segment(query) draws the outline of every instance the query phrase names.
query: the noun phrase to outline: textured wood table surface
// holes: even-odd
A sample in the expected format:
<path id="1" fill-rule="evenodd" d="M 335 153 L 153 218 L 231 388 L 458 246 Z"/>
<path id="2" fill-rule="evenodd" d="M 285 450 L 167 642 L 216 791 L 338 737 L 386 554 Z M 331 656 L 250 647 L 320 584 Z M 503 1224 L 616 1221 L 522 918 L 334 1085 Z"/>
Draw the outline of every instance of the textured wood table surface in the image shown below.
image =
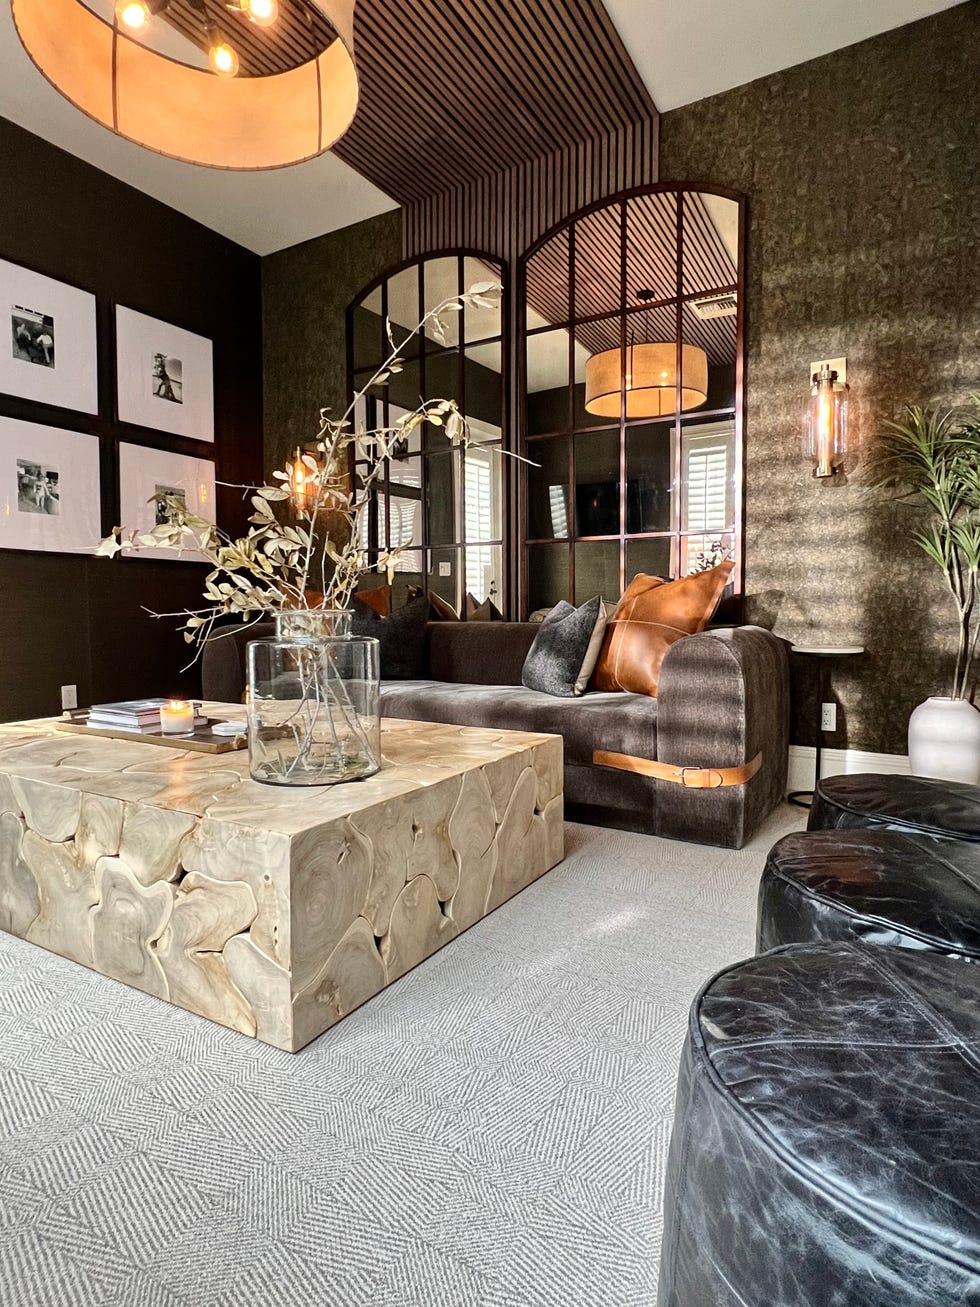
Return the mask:
<path id="1" fill-rule="evenodd" d="M 249 779 L 247 752 L 210 755 L 56 732 L 48 720 L 0 725 L 0 928 L 186 1009 L 286 1050 L 297 1050 L 549 869 L 563 858 L 562 741 L 556 736 L 390 720 L 382 724 L 383 769 L 367 780 L 329 787 L 272 788 Z M 238 705 L 205 704 L 207 715 L 232 719 L 245 711 Z"/>

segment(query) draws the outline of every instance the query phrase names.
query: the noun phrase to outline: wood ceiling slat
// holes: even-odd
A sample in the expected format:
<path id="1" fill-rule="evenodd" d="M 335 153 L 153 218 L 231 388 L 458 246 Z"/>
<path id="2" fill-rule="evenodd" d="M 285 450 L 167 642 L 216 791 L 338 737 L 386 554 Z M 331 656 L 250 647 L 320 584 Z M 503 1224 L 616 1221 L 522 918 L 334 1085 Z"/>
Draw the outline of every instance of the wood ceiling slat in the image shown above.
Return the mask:
<path id="1" fill-rule="evenodd" d="M 657 113 L 600 0 L 364 0 L 360 0 L 355 15 L 356 50 L 362 97 L 355 122 L 333 152 L 399 202 L 423 205 L 432 194 L 477 183 L 479 179 L 602 137 L 607 143 L 589 152 L 585 192 L 600 195 L 651 150 L 619 135 L 626 126 Z M 522 211 L 517 220 L 532 240 L 541 229 L 533 212 Z M 530 189 L 536 200 L 549 181 L 547 168 L 537 173 Z M 567 203 L 576 182 L 560 168 Z"/>

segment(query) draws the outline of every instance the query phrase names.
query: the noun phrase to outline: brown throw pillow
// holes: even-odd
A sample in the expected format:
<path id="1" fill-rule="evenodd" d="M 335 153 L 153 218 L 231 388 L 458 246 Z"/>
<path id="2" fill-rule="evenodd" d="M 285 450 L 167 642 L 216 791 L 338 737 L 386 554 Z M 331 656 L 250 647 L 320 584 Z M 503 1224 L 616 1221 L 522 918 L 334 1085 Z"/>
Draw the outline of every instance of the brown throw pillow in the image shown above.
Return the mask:
<path id="1" fill-rule="evenodd" d="M 390 585 L 383 585 L 377 587 L 361 589 L 356 592 L 356 597 L 363 603 L 374 610 L 382 618 L 390 616 L 392 612 L 392 589 Z"/>
<path id="2" fill-rule="evenodd" d="M 608 626 L 592 683 L 595 689 L 605 691 L 627 691 L 656 696 L 661 664 L 670 646 L 684 636 L 702 631 L 716 608 L 735 565 L 730 560 L 711 569 L 670 582 L 643 574 L 635 577 L 622 597 Z"/>

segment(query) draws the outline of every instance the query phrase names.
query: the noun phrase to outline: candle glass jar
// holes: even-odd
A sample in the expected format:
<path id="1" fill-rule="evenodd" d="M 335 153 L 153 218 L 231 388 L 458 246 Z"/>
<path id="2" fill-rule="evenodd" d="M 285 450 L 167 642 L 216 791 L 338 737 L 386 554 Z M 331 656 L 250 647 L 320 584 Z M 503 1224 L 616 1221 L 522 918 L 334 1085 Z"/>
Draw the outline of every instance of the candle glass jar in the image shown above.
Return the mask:
<path id="1" fill-rule="evenodd" d="M 350 635 L 350 612 L 298 610 L 277 614 L 277 639 L 251 642 L 248 647 L 248 738 L 251 777 L 260 782 L 278 785 L 326 785 L 369 777 L 380 768 L 380 704 L 379 641 Z"/>

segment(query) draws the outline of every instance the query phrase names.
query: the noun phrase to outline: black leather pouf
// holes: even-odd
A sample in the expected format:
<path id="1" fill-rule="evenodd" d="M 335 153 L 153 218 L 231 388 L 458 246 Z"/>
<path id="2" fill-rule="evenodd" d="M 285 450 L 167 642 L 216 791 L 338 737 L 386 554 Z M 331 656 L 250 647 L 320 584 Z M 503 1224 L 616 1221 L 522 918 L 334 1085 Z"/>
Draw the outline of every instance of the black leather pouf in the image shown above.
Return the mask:
<path id="1" fill-rule="evenodd" d="M 779 949 L 741 963 L 715 976 L 695 1000 L 681 1066 L 675 1124 L 669 1158 L 658 1307 L 949 1307 L 980 1303 L 980 969 L 936 954 L 838 943 Z"/>
<path id="2" fill-rule="evenodd" d="M 761 879 L 757 921 L 757 951 L 788 944 L 842 940 L 931 950 L 980 962 L 980 844 L 920 835 L 906 835 L 894 830 L 852 830 L 799 832 L 782 838 L 770 851 Z"/>
<path id="3" fill-rule="evenodd" d="M 962 840 L 980 842 L 980 786 L 893 774 L 859 774 L 831 777 L 819 781 L 815 791 L 808 824 L 810 830 L 850 828 L 884 828 L 941 835 Z"/>

